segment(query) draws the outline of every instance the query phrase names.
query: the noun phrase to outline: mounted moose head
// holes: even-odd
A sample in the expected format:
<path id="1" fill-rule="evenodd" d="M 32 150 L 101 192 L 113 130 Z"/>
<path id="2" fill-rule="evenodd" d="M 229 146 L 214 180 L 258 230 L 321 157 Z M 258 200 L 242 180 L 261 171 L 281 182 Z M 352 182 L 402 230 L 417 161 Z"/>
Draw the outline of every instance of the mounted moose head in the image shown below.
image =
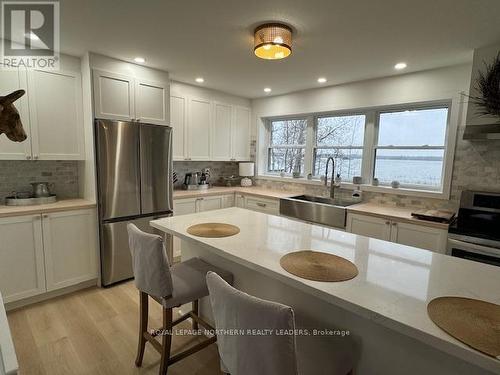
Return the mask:
<path id="1" fill-rule="evenodd" d="M 6 96 L 0 96 L 0 136 L 3 132 L 11 141 L 17 142 L 21 142 L 25 140 L 27 136 L 23 128 L 19 114 L 13 103 L 25 94 L 25 90 L 17 90 Z"/>

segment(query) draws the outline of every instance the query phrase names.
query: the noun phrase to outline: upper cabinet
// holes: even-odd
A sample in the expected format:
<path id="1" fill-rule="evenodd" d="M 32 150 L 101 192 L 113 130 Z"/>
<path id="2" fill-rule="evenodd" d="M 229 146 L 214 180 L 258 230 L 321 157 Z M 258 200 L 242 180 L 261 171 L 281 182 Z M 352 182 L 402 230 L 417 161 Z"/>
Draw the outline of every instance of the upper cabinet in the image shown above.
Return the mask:
<path id="1" fill-rule="evenodd" d="M 188 155 L 188 160 L 210 160 L 210 131 L 212 116 L 212 103 L 208 100 L 202 99 L 190 98 L 188 102 L 188 129 L 187 133 Z"/>
<path id="2" fill-rule="evenodd" d="M 84 148 L 81 76 L 79 72 L 58 70 L 59 71 L 29 70 L 21 69 L 17 70 L 0 70 L 0 95 L 5 95 L 17 89 L 23 89 L 28 93 L 14 103 L 20 114 L 24 129 L 28 137 L 24 142 L 15 143 L 7 139 L 5 135 L 0 135 L 0 159 L 21 160 L 84 160 Z"/>
<path id="3" fill-rule="evenodd" d="M 186 140 L 187 124 L 187 98 L 181 95 L 171 94 L 170 101 L 170 124 L 173 129 L 173 160 L 184 160 L 188 157 Z"/>
<path id="4" fill-rule="evenodd" d="M 168 82 L 156 82 L 144 80 L 120 74 L 93 69 L 94 109 L 96 118 L 105 119 L 129 121 L 136 121 L 160 125 L 169 125 L 169 113 L 170 101 L 169 86 Z"/>
<path id="5" fill-rule="evenodd" d="M 212 160 L 230 160 L 232 157 L 232 152 L 231 133 L 233 109 L 231 105 L 215 102 L 214 105 L 214 119 L 212 127 Z"/>
<path id="6" fill-rule="evenodd" d="M 233 119 L 231 127 L 232 160 L 241 161 L 250 160 L 250 136 L 251 114 L 250 108 L 235 106 L 233 110 Z"/>

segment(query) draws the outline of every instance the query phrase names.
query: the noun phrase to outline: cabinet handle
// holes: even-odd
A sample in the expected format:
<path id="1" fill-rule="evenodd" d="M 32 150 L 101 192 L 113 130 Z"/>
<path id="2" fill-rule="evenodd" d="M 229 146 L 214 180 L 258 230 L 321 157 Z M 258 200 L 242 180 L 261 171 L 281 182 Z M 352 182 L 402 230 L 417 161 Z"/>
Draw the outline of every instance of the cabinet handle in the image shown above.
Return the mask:
<path id="1" fill-rule="evenodd" d="M 397 226 L 397 223 L 395 222 L 392 223 L 393 226 Z"/>
<path id="2" fill-rule="evenodd" d="M 257 202 L 256 204 L 261 207 L 265 207 L 268 205 L 264 203 Z"/>
<path id="3" fill-rule="evenodd" d="M 33 158 L 35 160 L 36 160 L 40 157 L 38 155 L 34 155 Z"/>
<path id="4" fill-rule="evenodd" d="M 29 155 L 27 155 L 26 158 L 27 160 L 31 160 L 32 157 Z"/>
<path id="5" fill-rule="evenodd" d="M 47 218 L 50 216 L 47 214 L 43 214 L 42 216 L 43 218 Z"/>
<path id="6" fill-rule="evenodd" d="M 390 225 L 391 224 L 390 221 L 386 221 L 385 223 L 386 225 Z"/>

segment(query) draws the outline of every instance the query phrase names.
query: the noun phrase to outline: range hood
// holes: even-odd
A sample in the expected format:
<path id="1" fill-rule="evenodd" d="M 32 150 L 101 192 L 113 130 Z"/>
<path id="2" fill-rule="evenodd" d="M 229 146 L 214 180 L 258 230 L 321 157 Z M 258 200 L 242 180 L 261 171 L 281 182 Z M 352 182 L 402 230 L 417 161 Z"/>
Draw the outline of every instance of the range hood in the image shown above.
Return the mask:
<path id="1" fill-rule="evenodd" d="M 468 140 L 491 140 L 500 139 L 500 117 L 480 115 L 481 111 L 473 101 L 469 99 L 467 107 L 466 126 L 463 139 Z M 473 59 L 470 88 L 469 92 L 470 96 L 475 97 L 479 95 L 476 85 L 476 82 L 480 72 L 484 70 L 486 65 L 490 65 L 496 57 L 500 51 L 500 45 L 494 45 L 481 48 L 475 49 Z"/>

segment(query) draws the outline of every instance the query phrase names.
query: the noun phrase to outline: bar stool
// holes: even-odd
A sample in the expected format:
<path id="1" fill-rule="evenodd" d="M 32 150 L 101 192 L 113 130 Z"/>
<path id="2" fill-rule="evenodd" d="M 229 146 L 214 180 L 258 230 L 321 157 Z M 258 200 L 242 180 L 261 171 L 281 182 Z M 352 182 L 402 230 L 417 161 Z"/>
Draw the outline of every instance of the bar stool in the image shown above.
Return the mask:
<path id="1" fill-rule="evenodd" d="M 214 272 L 209 272 L 206 277 L 213 312 L 218 335 L 218 346 L 222 371 L 234 375 L 246 375 L 250 374 L 269 375 L 328 375 L 337 374 L 341 375 L 352 374 L 354 363 L 354 353 L 351 340 L 338 337 L 324 337 L 295 335 L 295 321 L 293 309 L 288 306 L 264 300 L 251 296 L 232 287 Z M 249 335 L 248 330 L 256 330 L 257 335 Z"/>
<path id="2" fill-rule="evenodd" d="M 209 295 L 206 283 L 206 274 L 210 271 L 218 272 L 226 281 L 232 283 L 233 278 L 231 273 L 220 269 L 198 258 L 194 258 L 170 266 L 168 260 L 162 238 L 157 235 L 146 233 L 140 230 L 133 224 L 129 223 L 127 226 L 135 283 L 140 295 L 140 317 L 138 350 L 135 365 L 141 367 L 146 343 L 149 342 L 161 354 L 160 375 L 166 375 L 169 366 L 215 342 L 216 336 L 209 338 L 171 357 L 171 328 L 190 317 L 193 321 L 193 329 L 197 330 L 200 325 L 209 330 L 213 330 L 212 326 L 199 317 L 198 304 L 199 299 Z M 162 340 L 161 344 L 155 338 L 158 334 L 148 333 L 148 307 L 149 297 L 162 305 L 163 314 Z M 193 310 L 172 321 L 172 309 L 179 306 L 192 302 Z"/>

